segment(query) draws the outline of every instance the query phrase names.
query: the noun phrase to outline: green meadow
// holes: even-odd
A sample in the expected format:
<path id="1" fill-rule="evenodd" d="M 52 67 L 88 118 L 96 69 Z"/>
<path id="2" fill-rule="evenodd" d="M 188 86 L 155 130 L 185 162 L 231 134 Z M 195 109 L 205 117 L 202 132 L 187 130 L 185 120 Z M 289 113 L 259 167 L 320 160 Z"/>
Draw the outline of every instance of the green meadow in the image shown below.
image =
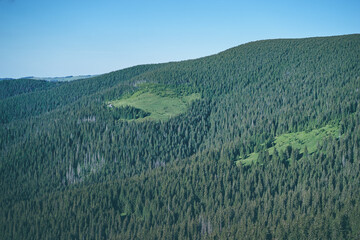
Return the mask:
<path id="1" fill-rule="evenodd" d="M 132 94 L 128 95 L 116 100 L 108 102 L 107 104 L 111 104 L 114 107 L 122 107 L 129 106 L 137 108 L 145 111 L 150 113 L 150 115 L 144 118 L 137 119 L 136 121 L 151 120 L 158 120 L 165 121 L 171 118 L 179 115 L 185 112 L 191 102 L 197 99 L 200 99 L 200 94 L 196 93 L 188 94 L 184 94 L 169 87 L 163 85 L 151 84 L 144 84 L 139 90 Z"/>
<path id="2" fill-rule="evenodd" d="M 292 133 L 283 134 L 276 137 L 273 143 L 272 147 L 266 149 L 271 156 L 276 148 L 278 152 L 285 150 L 287 146 L 291 146 L 295 149 L 300 149 L 300 153 L 304 152 L 305 146 L 308 150 L 308 153 L 311 154 L 317 150 L 317 144 L 326 138 L 330 136 L 336 137 L 339 136 L 339 127 L 335 125 L 327 125 L 321 128 L 315 129 L 311 131 L 304 131 Z M 253 152 L 244 158 L 240 157 L 239 156 L 236 162 L 238 164 L 243 163 L 241 164 L 248 165 L 257 161 L 259 154 L 258 152 Z"/>

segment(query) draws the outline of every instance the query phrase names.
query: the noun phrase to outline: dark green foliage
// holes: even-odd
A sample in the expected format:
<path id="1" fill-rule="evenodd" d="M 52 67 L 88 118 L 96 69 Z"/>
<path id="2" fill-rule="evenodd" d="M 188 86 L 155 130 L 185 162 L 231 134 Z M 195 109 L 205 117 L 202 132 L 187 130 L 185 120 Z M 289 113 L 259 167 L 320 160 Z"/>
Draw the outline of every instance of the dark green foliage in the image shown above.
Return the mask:
<path id="1" fill-rule="evenodd" d="M 273 239 L 357 239 L 360 235 L 360 46 L 360 35 L 337 36 L 339 37 L 260 41 L 246 44 L 206 58 L 182 62 L 135 67 L 88 79 L 48 86 L 39 86 L 17 92 L 10 86 L 2 88 L 0 141 L 0 236 L 4 239 Z M 109 108 L 106 103 L 136 91 L 144 83 L 148 84 L 157 83 L 156 94 L 170 94 L 163 91 L 171 86 L 179 94 L 201 93 L 202 99 L 192 102 L 187 112 L 166 121 L 119 121 L 144 117 L 147 113 L 135 108 Z M 332 136 L 319 143 L 315 152 L 290 147 L 269 154 L 265 149 L 273 146 L 275 137 L 290 132 L 310 131 L 332 123 L 338 124 L 341 136 Z M 254 152 L 259 152 L 257 163 L 249 166 L 234 165 L 238 156 L 246 156 Z"/>
<path id="2" fill-rule="evenodd" d="M 0 117 L 0 123 L 7 123 L 13 120 L 26 118 L 55 110 L 68 105 L 74 102 L 79 102 L 88 105 L 92 102 L 97 102 L 102 101 L 105 96 L 112 97 L 130 88 L 128 80 L 139 74 L 155 69 L 160 65 L 147 65 L 143 66 L 138 66 L 119 71 L 114 72 L 107 74 L 101 75 L 97 77 L 62 83 L 56 88 L 49 89 L 48 91 L 40 91 L 32 92 L 29 94 L 24 94 L 0 101 L 0 110 L 2 114 Z M 115 92 L 112 87 L 117 85 L 119 85 Z M 103 91 L 107 93 L 98 94 L 94 100 L 96 93 L 103 92 Z M 39 81 L 37 80 L 27 80 L 30 81 Z"/>
<path id="3" fill-rule="evenodd" d="M 57 83 L 49 82 L 41 80 L 21 79 L 12 79 L 10 80 L 6 80 L 0 81 L 0 100 L 17 95 L 31 92 L 36 91 L 46 90 L 52 87 L 58 86 L 61 83 Z"/>
<path id="4" fill-rule="evenodd" d="M 110 113 L 111 117 L 115 120 L 126 119 L 131 120 L 129 119 L 134 119 L 143 118 L 150 115 L 151 114 L 140 109 L 128 106 L 124 106 L 126 107 L 117 107 L 115 108 L 113 107 L 108 110 Z"/>

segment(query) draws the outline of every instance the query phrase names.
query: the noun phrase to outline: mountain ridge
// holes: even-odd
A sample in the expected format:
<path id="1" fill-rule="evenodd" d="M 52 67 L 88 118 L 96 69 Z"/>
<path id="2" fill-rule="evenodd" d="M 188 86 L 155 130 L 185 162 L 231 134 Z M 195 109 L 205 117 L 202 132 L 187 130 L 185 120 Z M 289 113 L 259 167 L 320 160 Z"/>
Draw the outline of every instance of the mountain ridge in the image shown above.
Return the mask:
<path id="1" fill-rule="evenodd" d="M 307 238 L 332 239 L 349 239 L 359 237 L 360 181 L 360 121 L 360 75 L 360 34 L 342 36 L 298 39 L 265 40 L 247 43 L 207 57 L 177 62 L 136 66 L 81 80 L 54 83 L 30 80 L 1 81 L 0 115 L 0 207 L 0 234 L 8 239 L 40 238 L 145 239 L 230 239 L 275 239 Z M 143 92 L 170 99 L 197 94 L 198 98 L 189 103 L 185 111 L 169 119 L 158 121 L 127 121 L 148 114 L 135 108 L 109 108 L 109 103 L 131 96 L 137 96 Z M 310 153 L 302 149 L 301 141 L 325 129 L 329 124 L 333 124 L 336 137 L 331 134 L 318 138 Z M 252 154 L 257 156 L 257 160 L 247 166 L 235 161 Z M 282 142 L 279 151 L 272 150 L 279 139 L 296 138 L 296 144 Z"/>

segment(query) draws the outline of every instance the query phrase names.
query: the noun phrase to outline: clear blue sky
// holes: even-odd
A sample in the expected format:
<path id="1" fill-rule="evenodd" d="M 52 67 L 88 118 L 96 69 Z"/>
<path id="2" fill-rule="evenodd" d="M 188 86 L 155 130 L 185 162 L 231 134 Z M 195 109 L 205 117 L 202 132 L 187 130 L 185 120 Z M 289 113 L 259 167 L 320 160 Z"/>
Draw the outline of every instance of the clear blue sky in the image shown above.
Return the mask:
<path id="1" fill-rule="evenodd" d="M 360 0 L 341 0 L 265 1 L 249 0 L 245 1 L 213 0 L 83 0 L 0 0 L 0 77 L 13 77 L 36 76 L 43 77 L 92 74 L 104 73 L 140 64 L 174 61 L 196 58 L 217 53 L 226 49 L 251 41 L 276 38 L 296 38 L 360 33 Z"/>

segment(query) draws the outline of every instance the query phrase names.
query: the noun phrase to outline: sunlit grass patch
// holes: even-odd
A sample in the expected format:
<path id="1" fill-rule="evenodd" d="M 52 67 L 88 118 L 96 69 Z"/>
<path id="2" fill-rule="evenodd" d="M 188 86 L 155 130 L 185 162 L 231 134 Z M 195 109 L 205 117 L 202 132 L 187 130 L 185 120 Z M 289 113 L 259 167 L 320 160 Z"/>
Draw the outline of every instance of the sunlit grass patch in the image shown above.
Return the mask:
<path id="1" fill-rule="evenodd" d="M 150 113 L 150 115 L 144 118 L 137 120 L 161 120 L 163 121 L 179 115 L 185 112 L 191 102 L 195 100 L 200 99 L 200 94 L 194 93 L 188 95 L 184 95 L 177 93 L 170 88 L 154 86 L 150 85 L 147 85 L 138 91 L 129 96 L 124 97 L 107 103 L 112 105 L 110 106 L 117 107 L 122 107 L 129 106 L 137 108 L 145 111 Z"/>
<path id="2" fill-rule="evenodd" d="M 267 150 L 271 156 L 276 148 L 278 152 L 283 151 L 290 145 L 293 149 L 300 149 L 300 153 L 304 152 L 305 146 L 308 150 L 309 155 L 310 154 L 316 151 L 318 143 L 327 137 L 331 136 L 335 137 L 339 135 L 339 127 L 335 125 L 327 125 L 321 128 L 310 131 L 309 132 L 305 131 L 283 134 L 276 137 L 274 141 L 274 146 L 267 148 Z M 238 164 L 243 163 L 241 164 L 248 165 L 257 161 L 259 154 L 258 152 L 254 152 L 245 157 L 246 158 L 238 157 L 236 163 Z"/>

